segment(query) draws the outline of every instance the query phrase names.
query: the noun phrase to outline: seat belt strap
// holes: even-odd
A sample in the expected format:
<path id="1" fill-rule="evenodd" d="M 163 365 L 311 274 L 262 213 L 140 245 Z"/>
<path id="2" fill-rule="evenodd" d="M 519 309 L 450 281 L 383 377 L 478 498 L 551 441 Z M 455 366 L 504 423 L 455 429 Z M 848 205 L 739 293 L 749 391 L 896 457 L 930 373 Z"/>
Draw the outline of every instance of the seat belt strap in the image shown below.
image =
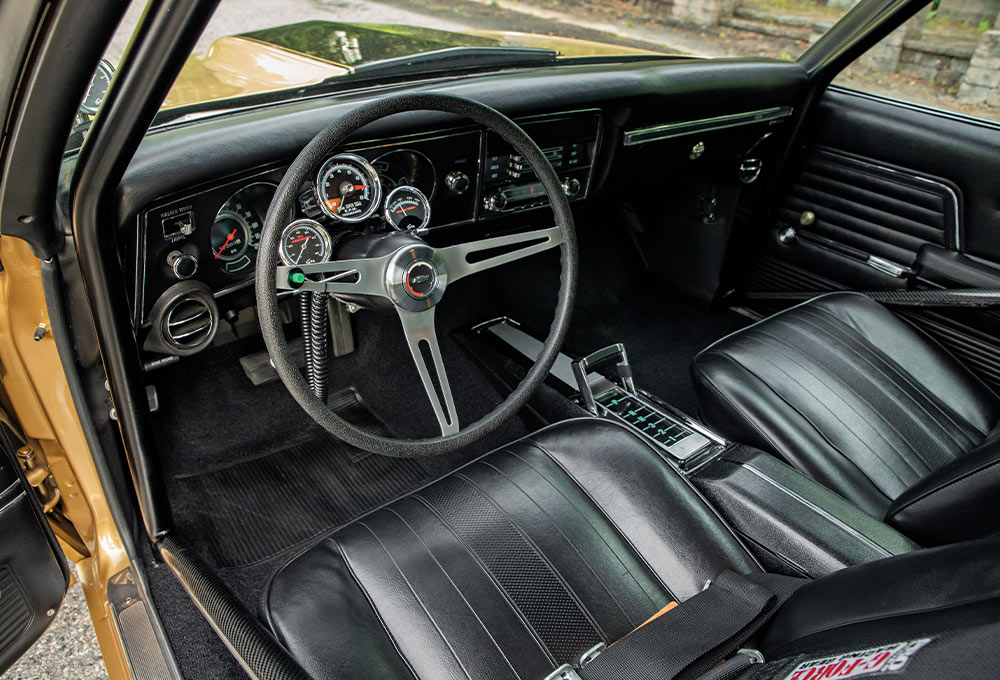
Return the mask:
<path id="1" fill-rule="evenodd" d="M 852 292 L 867 296 L 873 300 L 892 307 L 943 308 L 1000 308 L 1000 290 L 980 288 L 954 288 L 952 289 L 883 290 L 859 291 L 845 290 L 829 291 L 749 291 L 743 294 L 743 298 L 748 301 L 803 301 L 832 292 Z"/>
<path id="2" fill-rule="evenodd" d="M 661 612 L 623 638 L 599 653 L 577 669 L 567 666 L 561 667 L 549 678 L 579 678 L 583 680 L 670 680 L 683 672 L 692 678 L 709 671 L 755 633 L 804 580 L 763 574 L 746 577 L 727 570 L 721 573 L 708 588 L 667 612 Z"/>

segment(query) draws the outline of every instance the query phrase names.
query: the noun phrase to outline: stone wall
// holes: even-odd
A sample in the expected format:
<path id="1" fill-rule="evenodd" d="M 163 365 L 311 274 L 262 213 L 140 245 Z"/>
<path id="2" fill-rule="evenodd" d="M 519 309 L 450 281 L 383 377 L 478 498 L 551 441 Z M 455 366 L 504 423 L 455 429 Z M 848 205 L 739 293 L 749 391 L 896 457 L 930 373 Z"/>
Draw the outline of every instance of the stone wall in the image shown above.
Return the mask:
<path id="1" fill-rule="evenodd" d="M 962 80 L 958 93 L 958 97 L 971 103 L 993 107 L 1000 107 L 1000 30 L 991 30 L 983 34 Z"/>
<path id="2" fill-rule="evenodd" d="M 899 57 L 899 64 L 897 70 L 901 74 L 921 79 L 934 84 L 953 86 L 959 83 L 969 67 L 970 61 L 976 49 L 976 44 L 945 44 L 931 41 L 907 39 L 903 42 Z"/>
<path id="3" fill-rule="evenodd" d="M 686 23 L 692 23 L 704 26 L 711 26 L 718 25 L 720 17 L 731 16 L 739 0 L 673 0 L 673 4 L 670 18 L 676 21 Z"/>
<path id="4" fill-rule="evenodd" d="M 638 0 L 640 6 L 649 13 L 661 19 L 686 24 L 693 24 L 701 26 L 714 26 L 719 24 L 722 17 L 731 16 L 740 0 Z"/>

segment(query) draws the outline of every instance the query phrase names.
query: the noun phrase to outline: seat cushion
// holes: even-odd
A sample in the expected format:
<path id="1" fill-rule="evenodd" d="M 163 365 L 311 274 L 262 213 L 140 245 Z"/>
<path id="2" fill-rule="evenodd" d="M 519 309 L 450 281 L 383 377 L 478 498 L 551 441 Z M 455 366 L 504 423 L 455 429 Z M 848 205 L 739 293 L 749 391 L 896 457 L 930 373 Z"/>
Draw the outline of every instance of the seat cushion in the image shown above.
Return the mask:
<path id="1" fill-rule="evenodd" d="M 612 643 L 673 600 L 685 600 L 700 591 L 706 581 L 726 568 L 745 573 L 760 569 L 720 519 L 653 449 L 624 429 L 606 421 L 583 419 L 558 424 L 485 456 L 442 479 L 333 533 L 285 565 L 273 578 L 265 594 L 264 611 L 276 636 L 314 677 L 389 678 L 541 678 L 600 642 Z"/>
<path id="2" fill-rule="evenodd" d="M 704 421 L 727 438 L 754 445 L 780 456 L 804 472 L 880 518 L 899 494 L 934 470 L 954 460 L 981 443 L 1000 417 L 997 397 L 939 345 L 867 297 L 858 294 L 838 293 L 825 295 L 775 315 L 723 339 L 702 351 L 695 359 L 692 372 Z"/>

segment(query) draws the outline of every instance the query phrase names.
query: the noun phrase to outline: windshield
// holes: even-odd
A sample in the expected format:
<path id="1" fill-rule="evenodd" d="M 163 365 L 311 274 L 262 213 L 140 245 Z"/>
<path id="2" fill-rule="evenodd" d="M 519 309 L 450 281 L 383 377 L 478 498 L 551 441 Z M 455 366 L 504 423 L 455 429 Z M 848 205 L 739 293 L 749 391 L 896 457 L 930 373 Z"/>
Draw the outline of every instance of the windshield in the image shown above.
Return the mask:
<path id="1" fill-rule="evenodd" d="M 575 61 L 707 57 L 765 57 L 791 61 L 797 58 L 853 6 L 856 0 L 433 0 L 222 0 L 160 109 L 153 126 L 250 105 L 359 86 L 469 72 L 538 66 Z M 952 0 L 936 0 L 886 45 L 872 50 L 871 58 L 861 59 L 840 79 L 846 86 L 990 118 L 998 118 L 996 103 L 988 98 L 977 104 L 961 97 L 973 91 L 959 81 L 980 43 L 994 36 L 995 0 L 983 0 L 975 7 Z M 134 0 L 113 41 L 81 110 L 69 149 L 78 148 L 146 3 Z M 964 59 L 940 56 L 961 53 Z"/>

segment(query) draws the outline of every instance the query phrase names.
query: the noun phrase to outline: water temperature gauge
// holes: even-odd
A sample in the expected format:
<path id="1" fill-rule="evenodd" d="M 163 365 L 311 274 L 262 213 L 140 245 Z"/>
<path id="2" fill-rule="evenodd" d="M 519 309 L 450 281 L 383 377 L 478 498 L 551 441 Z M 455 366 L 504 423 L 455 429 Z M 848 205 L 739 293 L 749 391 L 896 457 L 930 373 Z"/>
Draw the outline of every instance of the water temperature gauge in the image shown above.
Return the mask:
<path id="1" fill-rule="evenodd" d="M 426 196 L 417 188 L 410 186 L 400 186 L 390 192 L 386 200 L 384 216 L 389 225 L 395 229 L 401 231 L 423 229 L 430 223 L 430 205 Z"/>
<path id="2" fill-rule="evenodd" d="M 290 266 L 326 262 L 331 256 L 331 239 L 328 233 L 322 225 L 310 219 L 299 219 L 286 226 L 282 233 L 280 243 L 279 256 L 284 264 Z"/>

